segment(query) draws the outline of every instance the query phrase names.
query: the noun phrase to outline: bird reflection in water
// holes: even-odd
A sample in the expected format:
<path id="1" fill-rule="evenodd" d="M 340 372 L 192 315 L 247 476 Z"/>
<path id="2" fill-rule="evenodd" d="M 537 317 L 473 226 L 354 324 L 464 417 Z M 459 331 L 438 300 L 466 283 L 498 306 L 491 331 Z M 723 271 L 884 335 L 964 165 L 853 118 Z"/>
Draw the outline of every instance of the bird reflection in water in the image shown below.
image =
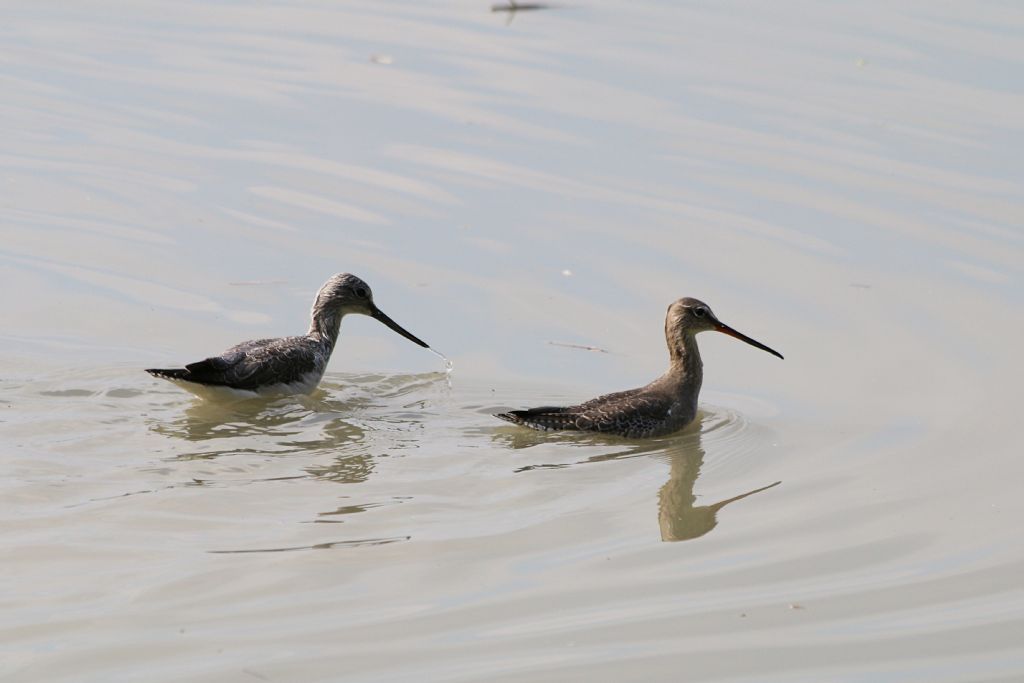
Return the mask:
<path id="1" fill-rule="evenodd" d="M 366 481 L 374 471 L 375 461 L 365 444 L 366 432 L 356 421 L 341 418 L 327 405 L 339 402 L 325 400 L 324 392 L 318 392 L 309 398 L 254 399 L 227 404 L 219 404 L 207 401 L 195 401 L 172 422 L 156 421 L 149 426 L 153 432 L 188 442 L 187 448 L 171 456 L 175 461 L 206 460 L 241 455 L 284 456 L 315 455 L 315 461 L 302 468 L 302 474 L 251 479 L 231 477 L 230 484 L 237 485 L 293 479 L 315 478 L 340 483 L 358 483 Z M 224 486 L 228 481 L 219 479 L 208 482 Z M 347 413 L 353 409 L 352 402 L 346 402 Z M 320 455 L 330 456 L 326 461 Z"/>
<path id="2" fill-rule="evenodd" d="M 662 540 L 668 542 L 689 540 L 705 535 L 717 525 L 717 512 L 727 505 L 779 485 L 781 480 L 708 505 L 695 505 L 697 498 L 693 491 L 705 457 L 701 426 L 710 416 L 702 413 L 697 421 L 673 437 L 633 444 L 617 437 L 550 434 L 508 429 L 500 429 L 495 438 L 513 449 L 527 448 L 554 441 L 577 445 L 623 445 L 623 449 L 590 457 L 584 460 L 568 463 L 529 465 L 515 471 L 521 472 L 539 469 L 556 469 L 600 462 L 653 455 L 668 459 L 670 468 L 668 479 L 658 491 L 658 519 Z"/>
<path id="3" fill-rule="evenodd" d="M 670 453 L 670 468 L 669 479 L 659 490 L 658 496 L 659 524 L 662 541 L 683 541 L 703 536 L 717 525 L 717 514 L 719 510 L 731 503 L 779 485 L 780 481 L 743 493 L 709 505 L 695 505 L 694 487 L 699 474 L 705 453 L 700 444 L 700 433 L 689 446 Z"/>
<path id="4" fill-rule="evenodd" d="M 172 458 L 176 460 L 194 460 L 251 454 L 269 456 L 314 456 L 313 462 L 307 462 L 302 477 L 311 477 L 337 483 L 358 483 L 368 480 L 375 468 L 377 454 L 407 447 L 423 428 L 422 404 L 430 400 L 409 401 L 428 393 L 445 392 L 447 375 L 443 373 L 428 373 L 420 375 L 381 376 L 377 375 L 348 375 L 343 386 L 328 383 L 308 396 L 296 396 L 271 399 L 259 398 L 230 402 L 194 401 L 184 409 L 176 408 L 173 420 L 150 419 L 150 428 L 154 433 L 188 442 Z"/>

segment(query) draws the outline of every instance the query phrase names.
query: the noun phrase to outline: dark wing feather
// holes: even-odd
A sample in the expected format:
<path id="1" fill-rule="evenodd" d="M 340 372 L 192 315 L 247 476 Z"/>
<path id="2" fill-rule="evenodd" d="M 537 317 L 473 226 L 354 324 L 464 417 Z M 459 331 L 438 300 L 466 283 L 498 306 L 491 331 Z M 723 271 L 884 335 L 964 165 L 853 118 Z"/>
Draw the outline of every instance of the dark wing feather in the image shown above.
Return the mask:
<path id="1" fill-rule="evenodd" d="M 315 343 L 303 337 L 264 339 L 245 342 L 230 348 L 220 355 L 189 364 L 182 370 L 149 371 L 159 376 L 190 381 L 205 385 L 222 386 L 245 390 L 255 390 L 269 385 L 299 381 L 307 373 L 315 369 L 318 350 Z"/>
<path id="2" fill-rule="evenodd" d="M 495 416 L 513 423 L 544 431 L 585 431 L 617 434 L 629 437 L 648 436 L 659 431 L 666 423 L 672 403 L 671 399 L 661 394 L 645 392 L 641 389 L 634 389 L 601 396 L 576 406 L 562 407 L 543 407 L 512 411 Z"/>
<path id="3" fill-rule="evenodd" d="M 545 431 L 568 430 L 575 430 L 574 417 L 566 412 L 571 408 L 547 406 L 529 409 L 510 411 L 506 413 L 495 414 L 495 417 L 517 424 Z"/>
<path id="4" fill-rule="evenodd" d="M 644 437 L 651 436 L 661 431 L 668 422 L 669 412 L 673 405 L 671 398 L 662 394 L 634 390 L 609 395 L 588 401 L 577 408 L 577 423 L 580 429 L 606 433 L 612 433 L 630 437 Z"/>

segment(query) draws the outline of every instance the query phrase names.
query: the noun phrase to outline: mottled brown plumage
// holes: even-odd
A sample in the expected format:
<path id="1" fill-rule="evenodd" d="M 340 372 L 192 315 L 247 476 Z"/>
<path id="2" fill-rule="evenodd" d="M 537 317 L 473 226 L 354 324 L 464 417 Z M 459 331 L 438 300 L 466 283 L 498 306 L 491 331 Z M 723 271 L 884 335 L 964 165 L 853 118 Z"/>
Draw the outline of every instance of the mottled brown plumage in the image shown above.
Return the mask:
<path id="1" fill-rule="evenodd" d="M 650 438 L 672 433 L 688 425 L 696 417 L 698 397 L 703 377 L 702 363 L 695 335 L 704 331 L 722 332 L 782 358 L 781 354 L 720 322 L 708 306 L 697 299 L 682 298 L 670 305 L 666 316 L 665 331 L 670 357 L 670 365 L 666 373 L 644 387 L 603 395 L 578 405 L 566 407 L 541 407 L 496 414 L 498 418 L 520 425 L 543 431 L 582 431 L 608 433 L 633 438 Z"/>

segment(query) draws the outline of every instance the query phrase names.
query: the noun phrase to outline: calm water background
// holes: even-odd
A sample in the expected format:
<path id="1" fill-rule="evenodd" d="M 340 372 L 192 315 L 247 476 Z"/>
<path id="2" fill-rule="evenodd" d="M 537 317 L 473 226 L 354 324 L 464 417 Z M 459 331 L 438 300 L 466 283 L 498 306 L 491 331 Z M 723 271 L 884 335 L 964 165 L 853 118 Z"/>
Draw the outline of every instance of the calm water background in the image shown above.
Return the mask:
<path id="1" fill-rule="evenodd" d="M 6 2 L 0 34 L 0 320 L 0 679 L 16 681 L 458 681 L 583 680 L 1004 682 L 1024 680 L 1024 513 L 1020 386 L 1024 253 L 1024 9 L 1017 3 L 583 2 L 507 17 L 478 2 L 292 2 Z M 449 378 L 437 359 L 368 319 L 348 319 L 323 390 L 307 398 L 230 406 L 204 404 L 139 370 L 195 360 L 245 338 L 304 332 L 312 294 L 331 273 L 348 270 L 368 279 L 383 310 L 455 361 Z M 651 443 L 536 435 L 490 418 L 498 408 L 577 400 L 646 382 L 664 369 L 663 310 L 679 295 L 703 297 L 724 321 L 784 352 L 784 362 L 727 338 L 702 336 L 706 378 L 700 427 Z"/>

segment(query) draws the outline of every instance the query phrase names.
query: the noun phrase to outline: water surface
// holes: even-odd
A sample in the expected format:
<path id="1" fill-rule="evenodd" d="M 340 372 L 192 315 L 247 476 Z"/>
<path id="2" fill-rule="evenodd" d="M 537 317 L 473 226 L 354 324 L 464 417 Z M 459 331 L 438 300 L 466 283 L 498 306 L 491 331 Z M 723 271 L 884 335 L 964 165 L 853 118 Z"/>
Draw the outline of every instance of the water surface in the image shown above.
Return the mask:
<path id="1" fill-rule="evenodd" d="M 1013 3 L 691 4 L 651 1 L 570 4 L 507 16 L 484 3 L 80 3 L 58 8 L 13 2 L 0 29 L 3 140 L 0 144 L 0 314 L 7 324 L 0 335 L 0 545 L 0 678 L 19 681 L 195 680 L 532 681 L 592 680 L 994 682 L 1024 678 L 1024 610 L 1019 410 L 1021 311 L 1024 14 Z M 140 371 L 199 359 L 246 338 L 302 333 L 316 288 L 339 270 L 364 276 L 387 314 L 454 360 L 455 371 L 370 319 L 347 319 L 327 379 L 313 396 L 212 406 Z M 782 351 L 784 362 L 723 336 L 701 336 L 706 376 L 699 424 L 651 442 L 530 433 L 489 416 L 505 408 L 575 401 L 645 383 L 664 370 L 664 308 L 681 295 L 707 300 L 722 320 Z"/>

